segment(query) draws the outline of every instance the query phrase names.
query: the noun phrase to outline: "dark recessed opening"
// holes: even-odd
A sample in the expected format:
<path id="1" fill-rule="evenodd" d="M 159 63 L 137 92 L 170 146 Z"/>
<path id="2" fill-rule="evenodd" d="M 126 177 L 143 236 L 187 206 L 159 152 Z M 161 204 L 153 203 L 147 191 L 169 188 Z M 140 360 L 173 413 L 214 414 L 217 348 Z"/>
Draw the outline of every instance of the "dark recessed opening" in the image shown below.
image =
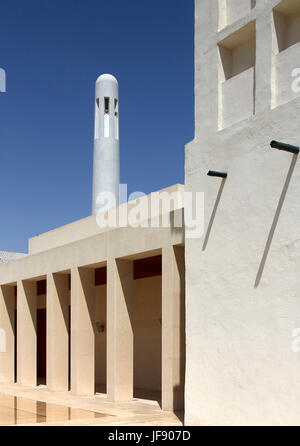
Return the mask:
<path id="1" fill-rule="evenodd" d="M 149 277 L 158 276 L 162 274 L 162 259 L 161 255 L 140 259 L 134 261 L 134 280 Z M 106 266 L 101 268 L 95 268 L 95 286 L 105 285 L 107 282 L 107 270 Z M 37 281 L 37 296 L 46 294 L 47 283 L 46 280 Z M 70 288 L 70 282 L 69 284 L 69 290 Z"/>
<path id="2" fill-rule="evenodd" d="M 107 97 L 104 98 L 105 102 L 105 114 L 109 114 L 109 98 Z"/>
<path id="3" fill-rule="evenodd" d="M 159 276 L 162 274 L 162 259 L 161 254 L 157 256 L 149 257 L 150 258 L 139 259 L 134 261 L 134 280 L 150 277 Z M 105 267 L 95 269 L 95 286 L 105 285 L 107 282 L 107 268 Z"/>
<path id="4" fill-rule="evenodd" d="M 46 279 L 44 280 L 37 281 L 37 296 L 46 294 L 46 290 L 47 286 L 46 283 Z"/>

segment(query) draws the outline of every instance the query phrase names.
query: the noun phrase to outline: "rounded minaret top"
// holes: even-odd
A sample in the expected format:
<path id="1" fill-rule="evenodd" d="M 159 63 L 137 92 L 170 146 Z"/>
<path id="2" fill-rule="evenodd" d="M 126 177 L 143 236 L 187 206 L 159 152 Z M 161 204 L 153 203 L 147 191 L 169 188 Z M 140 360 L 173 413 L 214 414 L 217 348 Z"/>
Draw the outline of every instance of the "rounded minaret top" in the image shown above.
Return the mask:
<path id="1" fill-rule="evenodd" d="M 100 76 L 99 76 L 96 82 L 96 83 L 101 82 L 112 82 L 118 84 L 118 81 L 117 80 L 113 75 L 109 74 L 104 74 Z"/>

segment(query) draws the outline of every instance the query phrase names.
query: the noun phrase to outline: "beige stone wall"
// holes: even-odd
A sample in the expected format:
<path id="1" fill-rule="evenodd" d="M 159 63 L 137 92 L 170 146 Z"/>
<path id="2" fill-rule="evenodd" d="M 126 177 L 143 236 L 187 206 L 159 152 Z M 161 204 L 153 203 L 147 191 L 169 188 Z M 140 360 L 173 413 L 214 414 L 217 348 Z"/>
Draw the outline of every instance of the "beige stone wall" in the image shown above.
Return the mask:
<path id="1" fill-rule="evenodd" d="M 136 388 L 142 389 L 161 390 L 161 348 L 162 344 L 161 335 L 162 328 L 161 324 L 162 312 L 161 289 L 162 291 L 161 276 L 156 277 L 134 280 L 134 384 Z"/>
<path id="2" fill-rule="evenodd" d="M 42 295 L 38 295 L 37 298 L 37 309 L 45 309 L 46 307 L 46 294 Z"/>
<path id="3" fill-rule="evenodd" d="M 133 261 L 162 254 L 163 273 L 162 283 L 164 307 L 162 326 L 162 407 L 166 410 L 182 409 L 183 381 L 184 377 L 180 352 L 183 339 L 181 302 L 184 279 L 183 249 L 184 232 L 180 227 L 174 230 L 172 226 L 161 228 L 119 228 L 89 237 L 61 246 L 34 254 L 10 263 L 0 265 L 0 284 L 14 288 L 17 284 L 18 334 L 18 371 L 17 376 L 18 382 L 36 386 L 36 339 L 35 318 L 37 305 L 43 306 L 43 297 L 40 295 L 37 303 L 37 281 L 47 278 L 47 288 L 50 298 L 48 303 L 47 320 L 47 373 L 53 391 L 66 390 L 68 385 L 68 365 L 66 361 L 57 373 L 59 366 L 67 355 L 67 307 L 68 289 L 67 275 L 71 273 L 71 392 L 77 395 L 93 395 L 95 388 L 95 303 L 94 269 L 107 266 L 107 394 L 110 401 L 131 401 L 133 397 L 134 355 L 134 341 L 132 321 L 134 317 L 134 294 Z M 149 383 L 146 377 L 149 370 L 144 370 L 138 384 L 149 387 L 157 384 L 159 377 Z M 6 375 L 12 376 L 13 371 L 6 352 L 0 352 L 1 357 L 8 363 Z M 10 330 L 4 313 L 2 332 L 2 336 Z M 55 345 L 60 341 L 59 357 L 49 341 L 55 337 Z M 158 363 L 154 357 L 152 367 L 157 367 Z M 158 328 L 156 314 L 153 324 Z M 1 307 L 5 297 L 1 295 Z M 172 216 L 167 213 L 168 222 Z M 5 363 L 0 369 L 4 370 Z"/>
<path id="4" fill-rule="evenodd" d="M 134 282 L 134 387 L 141 389 L 161 390 L 161 276 L 154 277 L 136 280 Z M 106 285 L 95 286 L 95 382 L 102 385 L 106 383 L 106 335 L 107 331 L 106 320 Z M 46 295 L 39 295 L 37 299 L 37 309 L 46 308 Z M 101 331 L 101 325 L 104 325 L 104 332 Z"/>
<path id="5" fill-rule="evenodd" d="M 134 365 L 134 387 L 141 389 L 161 390 L 161 276 L 154 277 L 136 280 L 134 282 Z M 95 287 L 95 320 L 96 324 L 95 337 L 95 380 L 97 384 L 106 384 L 106 285 Z M 104 332 L 100 332 L 102 323 L 105 327 Z"/>

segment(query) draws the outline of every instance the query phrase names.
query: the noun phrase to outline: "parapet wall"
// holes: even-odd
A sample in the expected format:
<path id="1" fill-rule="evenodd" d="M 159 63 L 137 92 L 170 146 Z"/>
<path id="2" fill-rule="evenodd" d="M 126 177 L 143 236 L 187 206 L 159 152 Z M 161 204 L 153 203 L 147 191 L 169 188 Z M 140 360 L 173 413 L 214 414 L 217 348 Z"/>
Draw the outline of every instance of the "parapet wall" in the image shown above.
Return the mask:
<path id="1" fill-rule="evenodd" d="M 35 254 L 70 243 L 109 231 L 111 227 L 100 227 L 97 223 L 97 215 L 92 215 L 85 218 L 60 227 L 29 239 L 29 254 Z M 184 190 L 184 186 L 180 184 L 177 184 L 161 190 L 157 192 L 162 193 L 167 193 L 171 198 L 174 197 L 176 198 L 170 202 L 171 209 L 169 210 L 172 211 L 182 208 Z M 142 202 L 148 202 L 149 207 L 154 192 L 139 199 Z M 128 202 L 128 211 L 133 208 L 135 202 Z M 126 203 L 119 206 L 117 212 L 121 212 Z M 112 214 L 115 210 L 110 210 L 108 215 Z"/>

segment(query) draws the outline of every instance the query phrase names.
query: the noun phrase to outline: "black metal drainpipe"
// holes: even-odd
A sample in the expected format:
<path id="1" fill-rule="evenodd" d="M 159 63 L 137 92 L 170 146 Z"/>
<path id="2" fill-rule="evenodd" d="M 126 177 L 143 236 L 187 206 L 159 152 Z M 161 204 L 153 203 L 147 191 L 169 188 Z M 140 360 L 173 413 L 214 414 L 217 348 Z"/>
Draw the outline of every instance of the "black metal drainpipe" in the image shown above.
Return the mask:
<path id="1" fill-rule="evenodd" d="M 228 174 L 224 172 L 213 171 L 209 171 L 207 175 L 212 177 L 227 178 Z"/>
<path id="2" fill-rule="evenodd" d="M 284 151 L 298 155 L 300 150 L 299 147 L 284 143 L 273 140 L 270 145 L 271 145 L 271 147 L 279 150 Z"/>

